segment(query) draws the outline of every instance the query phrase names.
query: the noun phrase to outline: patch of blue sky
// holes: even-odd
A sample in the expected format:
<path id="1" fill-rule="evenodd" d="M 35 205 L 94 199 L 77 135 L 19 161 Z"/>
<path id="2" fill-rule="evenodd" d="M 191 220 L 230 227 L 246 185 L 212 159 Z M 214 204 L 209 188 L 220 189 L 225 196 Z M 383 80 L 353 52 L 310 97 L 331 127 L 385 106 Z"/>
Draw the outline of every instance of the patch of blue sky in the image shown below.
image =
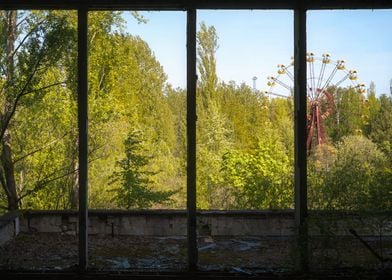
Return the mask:
<path id="1" fill-rule="evenodd" d="M 267 76 L 276 74 L 278 64 L 289 64 L 293 53 L 293 11 L 253 10 L 230 11 L 224 10 L 200 10 L 197 15 L 198 23 L 204 22 L 208 25 L 214 25 L 217 31 L 219 48 L 216 53 L 218 78 L 224 82 L 234 81 L 238 84 L 245 83 L 252 87 L 252 77 L 257 76 L 257 88 L 261 90 L 266 89 Z M 368 85 L 371 81 L 375 81 L 377 94 L 389 93 L 390 80 L 392 76 L 392 37 L 389 30 L 392 23 L 392 10 L 336 10 L 332 11 L 308 11 L 308 50 L 319 56 L 326 52 L 330 53 L 333 59 L 345 59 L 348 68 L 358 69 L 358 76 L 360 81 Z M 148 20 L 148 24 L 139 24 L 126 12 L 127 30 L 130 34 L 138 35 L 148 43 L 168 75 L 168 82 L 175 87 L 185 87 L 186 83 L 186 12 L 141 12 Z"/>

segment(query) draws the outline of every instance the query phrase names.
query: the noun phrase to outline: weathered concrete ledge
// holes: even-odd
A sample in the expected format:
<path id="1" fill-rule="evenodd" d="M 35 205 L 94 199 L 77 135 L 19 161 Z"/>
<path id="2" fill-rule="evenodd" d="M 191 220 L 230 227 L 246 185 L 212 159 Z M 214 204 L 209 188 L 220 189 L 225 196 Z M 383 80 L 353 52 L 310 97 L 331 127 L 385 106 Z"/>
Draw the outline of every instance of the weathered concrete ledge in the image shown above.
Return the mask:
<path id="1" fill-rule="evenodd" d="M 163 236 L 179 235 L 184 237 L 187 233 L 187 212 L 182 210 L 89 210 L 89 234 L 130 235 Z M 292 211 L 200 211 L 198 214 L 198 230 L 200 235 L 208 235 L 221 236 L 234 235 L 242 236 L 257 235 L 274 236 L 291 235 L 291 229 L 294 223 L 294 215 Z M 78 230 L 78 220 L 76 211 L 66 210 L 62 211 L 32 211 L 24 212 L 21 217 L 21 231 L 28 232 L 58 232 L 66 234 L 76 234 Z"/>
<path id="2" fill-rule="evenodd" d="M 20 230 L 19 221 L 19 214 L 16 212 L 9 212 L 2 216 L 0 216 L 0 245 L 1 245 L 12 239 L 18 234 Z"/>
<path id="3" fill-rule="evenodd" d="M 149 236 L 187 236 L 187 212 L 183 210 L 89 210 L 89 235 L 109 235 L 113 236 L 122 235 Z M 295 231 L 293 210 L 271 211 L 218 211 L 197 211 L 197 228 L 199 236 L 250 236 L 283 237 L 292 236 Z M 350 235 L 349 230 L 354 229 L 360 236 L 377 236 L 381 235 L 392 237 L 392 212 L 374 212 L 322 211 L 311 211 L 309 221 L 309 231 L 311 235 L 323 235 L 327 234 L 342 235 Z M 56 211 L 24 211 L 20 213 L 8 213 L 0 218 L 0 245 L 15 237 L 20 232 L 35 232 L 58 233 L 70 235 L 76 235 L 78 231 L 78 212 L 70 210 L 58 210 Z"/>
<path id="4" fill-rule="evenodd" d="M 174 236 L 185 236 L 187 232 L 187 212 L 183 210 L 89 210 L 89 235 L 99 235 Z M 283 237 L 292 236 L 294 232 L 294 214 L 293 210 L 269 211 L 198 211 L 197 215 L 198 235 L 225 236 L 252 236 Z M 310 235 L 322 235 L 328 233 L 339 235 L 350 235 L 349 229 L 355 229 L 357 233 L 363 236 L 378 236 L 381 231 L 384 236 L 392 236 L 392 217 L 391 212 L 374 212 L 324 211 L 311 211 L 309 222 Z M 64 210 L 58 211 L 29 211 L 21 213 L 20 224 L 20 230 L 24 232 L 49 232 L 75 235 L 78 231 L 78 211 Z"/>

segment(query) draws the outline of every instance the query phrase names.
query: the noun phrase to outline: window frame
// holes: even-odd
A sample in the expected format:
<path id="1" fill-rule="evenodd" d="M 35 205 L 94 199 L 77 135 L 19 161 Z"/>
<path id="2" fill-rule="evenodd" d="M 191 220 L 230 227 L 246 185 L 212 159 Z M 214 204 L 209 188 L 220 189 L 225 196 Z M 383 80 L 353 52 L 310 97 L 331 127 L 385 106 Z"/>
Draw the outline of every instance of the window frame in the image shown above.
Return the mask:
<path id="1" fill-rule="evenodd" d="M 307 241 L 307 229 L 306 225 L 307 211 L 307 180 L 306 145 L 306 94 L 298 94 L 306 91 L 306 10 L 347 9 L 392 9 L 392 1 L 384 0 L 243 0 L 239 1 L 233 0 L 133 0 L 3 0 L 0 4 L 0 10 L 34 9 L 49 10 L 53 9 L 62 10 L 77 10 L 78 14 L 78 115 L 79 137 L 79 177 L 79 271 L 88 271 L 88 162 L 87 158 L 88 144 L 88 108 L 87 95 L 88 83 L 87 78 L 88 52 L 87 48 L 88 12 L 102 10 L 138 10 L 187 11 L 187 206 L 188 228 L 188 272 L 197 271 L 198 256 L 197 247 L 196 220 L 196 82 L 196 24 L 197 10 L 208 9 L 236 10 L 245 9 L 281 9 L 294 11 L 294 74 L 295 78 L 294 89 L 294 97 L 295 177 L 295 224 L 297 229 L 299 253 L 297 266 L 299 270 L 308 270 Z"/>

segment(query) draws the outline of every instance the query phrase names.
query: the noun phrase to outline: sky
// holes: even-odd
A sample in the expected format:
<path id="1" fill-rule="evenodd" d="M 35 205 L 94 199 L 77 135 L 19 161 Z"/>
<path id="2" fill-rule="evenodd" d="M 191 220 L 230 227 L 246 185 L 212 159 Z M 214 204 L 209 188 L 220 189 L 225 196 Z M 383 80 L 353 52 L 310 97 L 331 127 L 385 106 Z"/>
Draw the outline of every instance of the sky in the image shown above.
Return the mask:
<path id="1" fill-rule="evenodd" d="M 252 77 L 257 77 L 256 86 L 258 90 L 268 90 L 267 77 L 272 75 L 277 76 L 277 64 L 290 64 L 293 53 L 293 11 L 253 11 L 247 10 L 237 11 L 200 10 L 197 15 L 198 25 L 202 22 L 215 27 L 218 35 L 218 43 L 219 47 L 216 53 L 217 67 L 217 73 L 220 80 L 225 82 L 234 81 L 238 84 L 243 82 L 253 87 Z M 315 53 L 316 57 L 320 57 L 324 53 L 329 53 L 332 60 L 344 59 L 348 68 L 358 70 L 358 81 L 369 85 L 371 81 L 375 82 L 377 95 L 390 92 L 390 80 L 392 76 L 392 34 L 389 29 L 392 24 L 392 10 L 336 10 L 332 11 L 308 11 L 307 16 L 307 50 Z M 185 88 L 186 84 L 186 12 L 140 12 L 149 21 L 145 24 L 139 23 L 126 12 L 126 31 L 134 35 L 138 35 L 147 42 L 168 75 L 168 82 L 175 87 Z"/>

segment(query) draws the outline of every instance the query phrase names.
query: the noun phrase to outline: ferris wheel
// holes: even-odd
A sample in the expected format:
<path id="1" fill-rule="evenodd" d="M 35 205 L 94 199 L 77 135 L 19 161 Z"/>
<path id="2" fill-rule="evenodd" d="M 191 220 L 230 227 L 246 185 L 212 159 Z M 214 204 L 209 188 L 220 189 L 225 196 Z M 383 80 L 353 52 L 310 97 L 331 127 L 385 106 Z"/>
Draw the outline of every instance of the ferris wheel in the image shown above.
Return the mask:
<path id="1" fill-rule="evenodd" d="M 324 122 L 336 108 L 336 102 L 338 97 L 337 92 L 338 88 L 352 88 L 359 94 L 363 95 L 366 91 L 365 85 L 357 82 L 357 70 L 346 70 L 345 60 L 332 60 L 330 54 L 325 53 L 320 57 L 316 57 L 314 53 L 310 52 L 307 55 L 307 90 L 308 104 L 307 127 L 307 148 L 308 152 L 316 145 L 326 143 L 326 138 Z M 289 65 L 278 64 L 277 76 L 269 76 L 267 79 L 268 90 L 263 93 L 278 97 L 289 98 L 293 96 L 294 81 L 293 68 L 294 63 L 293 58 Z"/>

